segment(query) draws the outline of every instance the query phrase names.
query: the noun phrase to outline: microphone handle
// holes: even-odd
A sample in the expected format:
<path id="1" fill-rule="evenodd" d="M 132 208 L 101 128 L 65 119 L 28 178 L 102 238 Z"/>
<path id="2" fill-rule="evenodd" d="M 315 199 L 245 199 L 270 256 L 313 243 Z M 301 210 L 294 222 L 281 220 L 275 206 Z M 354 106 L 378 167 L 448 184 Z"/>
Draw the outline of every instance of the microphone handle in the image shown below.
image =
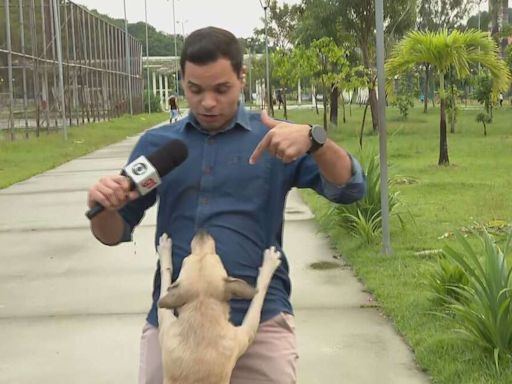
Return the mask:
<path id="1" fill-rule="evenodd" d="M 96 205 L 88 210 L 85 214 L 88 219 L 90 220 L 105 210 L 104 206 L 97 202 L 96 201 Z M 133 182 L 130 178 L 128 178 L 130 182 L 130 190 L 134 190 L 135 186 Z M 123 170 L 125 169 L 121 170 L 120 175 L 127 176 L 125 170 Z"/>

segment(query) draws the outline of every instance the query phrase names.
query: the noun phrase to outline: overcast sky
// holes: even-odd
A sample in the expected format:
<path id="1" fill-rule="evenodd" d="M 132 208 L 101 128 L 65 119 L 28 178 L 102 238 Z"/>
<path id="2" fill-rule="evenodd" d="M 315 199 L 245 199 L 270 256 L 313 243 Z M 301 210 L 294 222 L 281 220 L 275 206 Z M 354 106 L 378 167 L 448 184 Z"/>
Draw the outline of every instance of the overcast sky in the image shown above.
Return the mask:
<path id="1" fill-rule="evenodd" d="M 228 29 L 238 37 L 251 37 L 254 29 L 264 27 L 263 19 L 264 13 L 259 0 L 174 0 L 176 27 L 176 33 L 180 34 L 184 31 L 186 35 L 196 29 L 211 25 Z M 147 0 L 147 22 L 158 30 L 173 34 L 173 17 L 172 6 L 173 0 Z M 101 13 L 106 14 L 114 18 L 124 18 L 123 0 L 74 0 L 75 3 L 84 5 L 91 9 L 96 9 Z M 126 0 L 126 8 L 127 18 L 129 22 L 145 21 L 145 0 Z M 298 4 L 300 0 L 278 0 L 278 3 Z"/>

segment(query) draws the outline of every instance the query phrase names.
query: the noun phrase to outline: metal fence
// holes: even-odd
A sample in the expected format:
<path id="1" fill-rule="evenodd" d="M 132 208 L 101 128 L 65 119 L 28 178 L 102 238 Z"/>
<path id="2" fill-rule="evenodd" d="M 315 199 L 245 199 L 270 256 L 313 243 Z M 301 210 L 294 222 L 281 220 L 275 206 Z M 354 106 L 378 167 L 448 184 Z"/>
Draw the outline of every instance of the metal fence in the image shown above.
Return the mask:
<path id="1" fill-rule="evenodd" d="M 26 128 L 26 135 L 33 131 L 38 135 L 41 129 L 48 130 L 63 128 L 67 126 L 110 119 L 128 112 L 139 113 L 143 111 L 144 105 L 143 95 L 144 91 L 142 56 L 142 45 L 130 35 L 126 35 L 124 30 L 93 14 L 84 8 L 67 0 L 0 0 L 0 52 L 0 129 L 9 129 L 11 139 L 15 138 L 17 128 Z"/>

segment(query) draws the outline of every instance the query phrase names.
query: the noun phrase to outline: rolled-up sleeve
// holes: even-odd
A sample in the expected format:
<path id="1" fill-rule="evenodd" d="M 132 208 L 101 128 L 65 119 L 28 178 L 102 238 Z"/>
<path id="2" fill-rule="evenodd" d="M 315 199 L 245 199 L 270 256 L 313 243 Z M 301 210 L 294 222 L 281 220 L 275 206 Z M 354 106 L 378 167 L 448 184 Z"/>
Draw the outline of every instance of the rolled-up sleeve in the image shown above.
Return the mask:
<path id="1" fill-rule="evenodd" d="M 366 177 L 359 161 L 350 154 L 348 154 L 351 160 L 352 176 L 348 182 L 342 185 L 337 185 L 328 181 L 322 176 L 316 163 L 312 156 L 306 155 L 299 160 L 291 170 L 293 173 L 291 186 L 301 188 L 311 188 L 332 202 L 340 204 L 351 204 L 363 198 L 366 193 Z"/>
<path id="2" fill-rule="evenodd" d="M 366 178 L 361 165 L 360 165 L 359 161 L 350 154 L 348 154 L 351 160 L 352 166 L 352 177 L 348 182 L 342 185 L 338 185 L 331 183 L 321 176 L 322 183 L 323 195 L 329 200 L 338 203 L 345 204 L 349 204 L 361 199 L 366 193 Z"/>

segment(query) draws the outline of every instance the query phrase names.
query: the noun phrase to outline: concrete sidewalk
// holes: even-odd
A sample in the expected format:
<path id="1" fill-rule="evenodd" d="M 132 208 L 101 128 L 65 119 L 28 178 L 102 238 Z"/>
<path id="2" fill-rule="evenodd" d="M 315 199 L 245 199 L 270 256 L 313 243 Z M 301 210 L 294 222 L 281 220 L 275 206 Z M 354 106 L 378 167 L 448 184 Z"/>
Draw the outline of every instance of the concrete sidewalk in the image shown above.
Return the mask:
<path id="1" fill-rule="evenodd" d="M 88 222 L 84 216 L 87 189 L 102 175 L 119 172 L 137 138 L 129 138 L 122 142 L 105 148 L 0 191 L 0 384 L 84 384 L 137 383 L 139 337 L 150 301 L 151 284 L 156 261 L 153 246 L 155 210 L 149 212 L 135 234 L 135 242 L 110 248 L 99 244 L 90 234 Z M 415 367 L 412 353 L 387 321 L 374 309 L 362 308 L 369 298 L 361 285 L 349 270 L 333 259 L 327 240 L 318 233 L 310 211 L 303 203 L 297 192 L 293 190 L 288 199 L 284 240 L 291 268 L 300 358 L 299 383 L 404 384 L 426 384 L 430 380 Z M 335 268 L 327 270 L 313 270 L 309 265 L 320 261 L 336 262 Z"/>

